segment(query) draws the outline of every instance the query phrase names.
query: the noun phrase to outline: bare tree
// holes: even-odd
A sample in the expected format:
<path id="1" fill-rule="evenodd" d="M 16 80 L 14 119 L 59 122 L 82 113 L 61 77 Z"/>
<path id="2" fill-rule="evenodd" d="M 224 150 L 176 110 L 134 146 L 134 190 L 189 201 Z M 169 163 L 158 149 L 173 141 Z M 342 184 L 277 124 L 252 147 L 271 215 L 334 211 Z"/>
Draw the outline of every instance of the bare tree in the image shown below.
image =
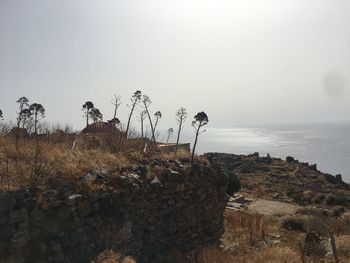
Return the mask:
<path id="1" fill-rule="evenodd" d="M 34 123 L 34 131 L 35 135 L 38 135 L 38 132 L 37 134 L 39 120 L 44 118 L 45 116 L 45 111 L 44 107 L 40 104 L 36 103 L 34 103 L 30 105 L 29 109 L 33 117 Z"/>
<path id="2" fill-rule="evenodd" d="M 167 138 L 166 145 L 168 145 L 169 140 L 174 131 L 174 129 L 173 128 L 169 128 L 167 131 L 168 135 Z"/>
<path id="3" fill-rule="evenodd" d="M 121 101 L 121 97 L 119 94 L 118 97 L 115 93 L 114 96 L 114 97 L 111 102 L 114 106 L 114 112 L 113 119 L 116 119 L 117 117 L 117 111 L 119 107 L 122 103 Z"/>
<path id="4" fill-rule="evenodd" d="M 149 112 L 149 107 L 152 102 L 151 101 L 148 95 L 143 95 L 142 99 L 142 103 L 145 111 L 148 117 L 151 128 L 152 136 L 152 140 L 155 144 L 155 136 L 153 123 Z"/>
<path id="5" fill-rule="evenodd" d="M 196 147 L 199 134 L 205 131 L 205 130 L 201 132 L 200 131 L 201 128 L 209 122 L 208 117 L 206 113 L 202 111 L 203 112 L 199 112 L 194 116 L 194 120 L 192 122 L 192 126 L 194 127 L 195 131 L 195 141 L 193 147 L 191 158 L 191 162 L 193 162 L 194 158 L 195 149 Z"/>
<path id="6" fill-rule="evenodd" d="M 140 121 L 141 127 L 141 137 L 143 140 L 144 136 L 144 121 L 147 116 L 146 117 L 146 112 L 147 111 L 143 110 L 139 112 L 139 116 L 138 120 Z"/>
<path id="7" fill-rule="evenodd" d="M 176 113 L 176 118 L 178 126 L 177 140 L 176 143 L 175 153 L 177 152 L 180 136 L 181 131 L 183 127 L 183 123 L 184 123 L 187 117 L 187 112 L 185 108 L 181 107 Z"/>
<path id="8" fill-rule="evenodd" d="M 126 137 L 128 137 L 128 135 L 130 124 L 131 118 L 135 108 L 138 103 L 140 102 L 141 98 L 141 92 L 142 91 L 138 90 L 134 92 L 130 99 L 131 103 L 130 107 L 130 111 L 127 124 L 126 130 L 125 135 L 126 133 Z"/>
<path id="9" fill-rule="evenodd" d="M 94 108 L 94 104 L 90 101 L 86 101 L 84 105 L 83 103 L 82 109 L 84 112 L 84 117 L 86 120 L 86 127 L 88 127 L 89 123 L 89 121 L 90 111 Z"/>

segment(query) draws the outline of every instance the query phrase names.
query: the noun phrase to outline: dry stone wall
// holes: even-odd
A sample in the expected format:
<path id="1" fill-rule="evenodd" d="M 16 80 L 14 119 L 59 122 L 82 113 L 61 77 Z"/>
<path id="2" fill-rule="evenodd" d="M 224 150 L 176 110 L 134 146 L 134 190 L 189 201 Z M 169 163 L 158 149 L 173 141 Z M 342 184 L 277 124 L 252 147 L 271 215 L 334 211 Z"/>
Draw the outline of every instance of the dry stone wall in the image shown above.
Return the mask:
<path id="1" fill-rule="evenodd" d="M 221 174 L 220 169 L 203 164 L 183 164 L 176 162 L 166 168 L 160 160 L 152 174 L 148 174 L 146 165 L 135 166 L 127 169 L 118 176 L 107 176 L 97 183 L 98 176 L 89 176 L 81 182 L 31 194 L 28 190 L 0 193 L 0 262 L 89 262 L 105 249 L 113 249 L 135 257 L 140 262 L 153 262 L 163 256 L 167 251 L 175 249 L 184 253 L 205 244 L 217 243 L 223 231 L 223 215 L 226 203 L 225 189 L 226 185 L 225 177 Z"/>

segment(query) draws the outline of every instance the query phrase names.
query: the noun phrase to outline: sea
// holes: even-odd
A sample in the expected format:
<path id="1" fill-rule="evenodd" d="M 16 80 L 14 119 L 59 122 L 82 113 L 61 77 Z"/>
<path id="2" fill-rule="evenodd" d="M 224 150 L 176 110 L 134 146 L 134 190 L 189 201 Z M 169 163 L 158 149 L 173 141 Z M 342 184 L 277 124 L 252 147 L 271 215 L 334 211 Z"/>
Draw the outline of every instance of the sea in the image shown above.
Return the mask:
<path id="1" fill-rule="evenodd" d="M 199 136 L 197 149 L 198 153 L 213 152 L 219 152 L 239 154 L 247 154 L 259 152 L 260 156 L 264 156 L 269 153 L 272 157 L 284 158 L 287 156 L 292 156 L 300 161 L 312 164 L 317 164 L 317 168 L 321 171 L 334 175 L 341 174 L 344 181 L 350 184 L 350 123 L 310 123 L 308 124 L 287 124 L 256 126 L 218 128 L 206 127 L 206 131 Z M 194 137 L 194 133 L 185 132 L 184 139 L 191 142 L 191 147 Z"/>

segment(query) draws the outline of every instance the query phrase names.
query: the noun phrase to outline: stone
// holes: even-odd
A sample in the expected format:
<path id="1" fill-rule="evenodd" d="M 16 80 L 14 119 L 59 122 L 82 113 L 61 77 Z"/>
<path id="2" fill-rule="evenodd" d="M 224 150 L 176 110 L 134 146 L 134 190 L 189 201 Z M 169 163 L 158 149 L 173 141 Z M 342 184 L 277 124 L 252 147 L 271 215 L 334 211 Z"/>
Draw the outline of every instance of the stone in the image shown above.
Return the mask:
<path id="1" fill-rule="evenodd" d="M 78 203 L 78 210 L 79 214 L 81 217 L 85 217 L 90 214 L 91 211 L 89 203 L 86 201 L 82 201 Z"/>
<path id="2" fill-rule="evenodd" d="M 92 182 L 98 180 L 103 180 L 108 173 L 106 169 L 95 169 L 88 172 L 84 176 L 80 177 L 80 181 L 81 180 L 88 182 Z"/>
<path id="3" fill-rule="evenodd" d="M 42 197 L 45 201 L 49 201 L 58 199 L 59 198 L 59 194 L 57 190 L 51 190 L 53 189 L 45 191 L 42 195 Z"/>
<path id="4" fill-rule="evenodd" d="M 26 221 L 28 220 L 28 216 L 27 212 L 23 207 L 22 209 L 11 211 L 13 212 L 10 212 L 8 220 L 8 224 L 12 224 Z"/>
<path id="5" fill-rule="evenodd" d="M 95 257 L 106 248 L 106 243 L 118 249 L 126 247 L 134 257 L 145 259 L 141 262 L 156 262 L 155 258 L 164 259 L 163 254 L 170 254 L 169 258 L 179 262 L 181 255 L 176 251 L 168 251 L 173 248 L 192 249 L 219 240 L 223 227 L 223 216 L 226 204 L 225 185 L 225 175 L 208 165 L 203 165 L 200 161 L 194 165 L 196 173 L 191 176 L 191 165 L 181 167 L 176 161 L 172 162 L 167 160 L 159 162 L 163 167 L 157 167 L 148 178 L 143 178 L 143 170 L 148 166 L 127 166 L 119 168 L 123 176 L 108 177 L 108 183 L 102 183 L 90 188 L 84 183 L 79 182 L 40 194 L 40 190 L 27 200 L 36 206 L 27 206 L 19 200 L 15 200 L 6 213 L 0 214 L 0 247 L 0 252 L 7 253 L 16 253 L 22 255 L 19 262 L 86 262 Z M 9 200 L 14 196 L 7 192 L 3 197 Z M 75 192 L 84 191 L 83 195 Z"/>
<path id="6" fill-rule="evenodd" d="M 248 157 L 252 157 L 259 158 L 259 152 L 255 152 L 255 153 L 247 155 Z"/>
<path id="7" fill-rule="evenodd" d="M 79 201 L 82 199 L 82 195 L 80 194 L 71 194 L 73 195 L 69 195 L 65 200 L 64 203 L 69 206 L 73 206 Z"/>
<path id="8" fill-rule="evenodd" d="M 53 200 L 42 204 L 42 208 L 43 208 L 47 210 L 48 209 L 55 208 L 61 205 L 64 202 L 61 200 Z"/>
<path id="9" fill-rule="evenodd" d="M 135 165 L 137 166 L 133 166 L 132 171 L 136 173 L 143 179 L 145 179 L 147 175 L 147 166 L 145 165 Z"/>
<path id="10" fill-rule="evenodd" d="M 60 226 L 58 221 L 53 219 L 49 219 L 43 226 L 43 228 L 46 233 L 47 234 L 51 237 L 59 237 L 60 235 Z"/>
<path id="11" fill-rule="evenodd" d="M 310 168 L 315 171 L 317 171 L 317 164 L 312 164 L 314 165 L 310 165 Z"/>
<path id="12" fill-rule="evenodd" d="M 36 225 L 42 222 L 47 218 L 43 210 L 37 209 L 38 210 L 34 210 L 30 215 L 30 219 L 31 223 Z"/>
<path id="13" fill-rule="evenodd" d="M 6 224 L 7 220 L 7 216 L 3 215 L 0 214 L 0 226 Z"/>
<path id="14" fill-rule="evenodd" d="M 22 257 L 24 256 L 18 255 L 9 255 L 5 257 L 4 257 L 2 261 L 0 261 L 2 263 L 22 263 L 26 262 L 24 258 Z"/>
<path id="15" fill-rule="evenodd" d="M 15 231 L 15 227 L 12 225 L 6 225 L 4 226 L 0 226 L 0 240 L 5 241 L 7 241 L 14 235 Z"/>
<path id="16" fill-rule="evenodd" d="M 8 243 L 3 241 L 0 241 L 0 255 L 2 255 L 6 253 L 8 248 Z"/>
<path id="17" fill-rule="evenodd" d="M 171 169 L 169 167 L 168 171 L 167 169 L 168 175 L 173 176 L 178 176 L 179 174 L 179 172 Z"/>
<path id="18" fill-rule="evenodd" d="M 191 168 L 191 174 L 196 175 L 201 174 L 201 166 L 197 163 L 192 163 Z"/>
<path id="19" fill-rule="evenodd" d="M 176 192 L 184 192 L 185 188 L 185 185 L 182 183 L 178 184 L 176 186 Z"/>
<path id="20" fill-rule="evenodd" d="M 56 217 L 60 220 L 68 220 L 70 218 L 71 214 L 71 209 L 68 207 L 66 206 L 62 206 L 58 208 L 57 209 L 55 212 Z"/>
<path id="21" fill-rule="evenodd" d="M 58 263 L 67 263 L 71 262 L 71 261 L 67 259 L 65 255 L 61 252 L 57 253 L 54 253 L 56 254 L 50 256 L 49 261 L 49 262 Z"/>
<path id="22" fill-rule="evenodd" d="M 26 232 L 16 232 L 10 240 L 9 245 L 9 252 L 12 254 L 19 254 L 22 249 L 23 249 L 30 239 L 29 234 Z"/>
<path id="23" fill-rule="evenodd" d="M 32 262 L 33 261 L 37 261 L 46 259 L 47 246 L 46 245 L 43 241 L 37 240 L 32 240 L 23 248 L 23 252 L 22 253 L 28 261 Z"/>
<path id="24" fill-rule="evenodd" d="M 0 196 L 0 214 L 5 214 L 14 209 L 16 204 L 16 199 L 12 196 L 4 194 L 6 193 L 1 193 Z"/>
<path id="25" fill-rule="evenodd" d="M 160 256 L 159 258 L 155 260 L 155 263 L 177 263 L 186 262 L 185 258 L 179 250 L 175 248 L 172 248 L 170 249 L 164 253 L 164 256 Z"/>
<path id="26" fill-rule="evenodd" d="M 343 183 L 342 176 L 341 174 L 337 174 L 335 177 L 336 182 L 340 184 Z"/>
<path id="27" fill-rule="evenodd" d="M 159 188 L 162 187 L 162 183 L 161 182 L 157 176 L 155 176 L 153 180 L 152 180 L 150 184 L 151 184 L 151 186 L 155 188 Z"/>
<path id="28" fill-rule="evenodd" d="M 99 210 L 100 208 L 100 204 L 98 202 L 94 202 L 91 206 L 91 211 L 95 211 L 94 212 Z"/>

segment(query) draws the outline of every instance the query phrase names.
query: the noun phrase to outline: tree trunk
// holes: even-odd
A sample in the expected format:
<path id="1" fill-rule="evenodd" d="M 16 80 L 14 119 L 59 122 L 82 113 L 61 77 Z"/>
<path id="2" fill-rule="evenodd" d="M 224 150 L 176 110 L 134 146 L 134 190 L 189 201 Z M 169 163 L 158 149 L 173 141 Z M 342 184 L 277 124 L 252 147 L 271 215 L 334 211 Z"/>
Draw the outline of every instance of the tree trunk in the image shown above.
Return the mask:
<path id="1" fill-rule="evenodd" d="M 195 150 L 197 143 L 198 136 L 199 132 L 199 130 L 201 126 L 199 125 L 196 131 L 195 141 L 194 144 L 191 157 L 191 163 L 193 163 Z"/>
<path id="2" fill-rule="evenodd" d="M 182 123 L 183 119 L 181 118 L 178 131 L 176 144 L 175 153 L 176 154 L 177 153 L 179 141 L 181 129 L 182 129 Z"/>
<path id="3" fill-rule="evenodd" d="M 113 119 L 115 119 L 117 114 L 117 107 L 115 107 Z"/>
<path id="4" fill-rule="evenodd" d="M 152 139 L 154 143 L 154 145 L 156 144 L 154 132 L 154 128 L 153 125 L 152 120 L 147 107 L 145 107 L 146 112 L 149 119 L 150 124 L 151 128 L 152 135 Z"/>
<path id="5" fill-rule="evenodd" d="M 126 133 L 125 131 L 126 135 L 126 138 L 128 138 L 128 133 L 131 119 L 134 109 L 136 105 L 136 103 L 133 103 L 130 114 L 129 115 L 127 124 Z"/>
<path id="6" fill-rule="evenodd" d="M 89 111 L 87 108 L 86 113 L 86 129 L 88 127 L 89 115 Z"/>
<path id="7" fill-rule="evenodd" d="M 38 135 L 37 132 L 37 121 L 38 123 L 37 116 L 37 112 L 35 112 L 34 125 L 34 130 L 36 137 Z"/>
<path id="8" fill-rule="evenodd" d="M 167 146 L 169 141 L 170 135 L 170 133 L 168 133 L 166 144 Z"/>
<path id="9" fill-rule="evenodd" d="M 143 124 L 144 120 L 142 116 L 141 118 L 141 136 L 142 140 L 144 137 L 144 133 Z"/>

